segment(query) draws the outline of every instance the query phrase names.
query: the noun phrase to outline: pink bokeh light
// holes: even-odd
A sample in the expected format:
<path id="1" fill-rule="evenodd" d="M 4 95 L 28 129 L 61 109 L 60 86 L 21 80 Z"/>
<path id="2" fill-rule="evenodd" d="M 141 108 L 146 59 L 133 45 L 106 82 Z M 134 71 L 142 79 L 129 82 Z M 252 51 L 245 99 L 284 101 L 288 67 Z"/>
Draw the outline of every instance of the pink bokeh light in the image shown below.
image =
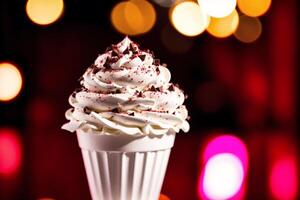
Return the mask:
<path id="1" fill-rule="evenodd" d="M 248 153 L 247 148 L 243 141 L 237 137 L 233 135 L 221 135 L 215 137 L 207 143 L 202 155 L 202 168 L 199 179 L 198 186 L 198 196 L 202 199 L 207 200 L 211 197 L 215 195 L 226 195 L 225 184 L 233 184 L 231 188 L 232 193 L 225 199 L 238 200 L 243 198 L 245 193 L 245 181 L 248 170 Z M 238 170 L 233 170 L 238 168 L 240 164 L 242 168 L 242 173 L 236 174 L 232 174 L 232 176 L 228 177 L 224 176 L 221 181 L 221 175 L 219 180 L 209 180 L 206 178 L 208 170 L 217 170 L 213 173 L 227 173 L 223 168 L 218 168 L 218 166 L 212 166 L 211 161 L 225 154 L 230 155 L 237 160 L 227 159 L 220 160 L 220 162 L 216 165 L 224 165 L 228 169 L 228 173 L 233 173 L 238 173 Z M 210 181 L 220 184 L 220 181 L 224 183 L 224 193 L 214 194 L 212 189 L 209 195 L 207 192 L 209 188 L 204 189 L 204 186 L 208 184 L 203 181 Z M 242 176 L 242 180 L 233 180 L 229 177 L 235 176 L 233 175 Z M 216 185 L 217 188 L 221 185 Z M 238 184 L 239 181 L 241 182 Z"/>
<path id="2" fill-rule="evenodd" d="M 282 200 L 292 200 L 296 199 L 297 193 L 298 184 L 297 179 L 297 167 L 296 162 L 294 158 L 286 158 L 284 159 L 280 159 L 275 162 L 271 169 L 271 173 L 269 181 L 269 183 L 271 194 L 275 199 Z"/>
<path id="3" fill-rule="evenodd" d="M 220 153 L 229 153 L 233 154 L 238 157 L 241 161 L 243 165 L 245 171 L 249 170 L 248 169 L 248 155 L 247 148 L 243 141 L 237 137 L 233 135 L 221 135 L 214 138 L 210 141 L 207 144 L 203 153 L 203 162 L 205 163 L 213 156 Z"/>
<path id="4" fill-rule="evenodd" d="M 19 137 L 16 131 L 12 129 L 4 128 L 6 129 L 0 129 L 0 175 L 9 175 L 15 173 L 19 168 L 21 163 L 22 153 L 21 146 L 21 142 Z"/>

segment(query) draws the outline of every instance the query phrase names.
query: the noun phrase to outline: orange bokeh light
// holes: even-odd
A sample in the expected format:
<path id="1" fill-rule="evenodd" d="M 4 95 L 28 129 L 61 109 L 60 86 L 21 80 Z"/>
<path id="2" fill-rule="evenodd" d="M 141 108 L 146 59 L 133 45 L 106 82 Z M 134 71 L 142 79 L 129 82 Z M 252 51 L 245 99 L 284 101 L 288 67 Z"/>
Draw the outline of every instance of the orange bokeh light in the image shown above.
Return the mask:
<path id="1" fill-rule="evenodd" d="M 0 64 L 0 101 L 9 101 L 13 99 L 18 95 L 21 90 L 22 86 L 22 77 L 20 72 L 17 67 L 13 64 L 8 62 L 3 62 L 1 63 Z"/>
<path id="2" fill-rule="evenodd" d="M 271 0 L 238 0 L 238 6 L 241 12 L 249 16 L 253 17 L 257 17 L 262 15 L 266 13 L 269 9 L 271 5 Z"/>
<path id="3" fill-rule="evenodd" d="M 59 19 L 63 12 L 64 7 L 64 3 L 63 0 L 28 0 L 27 4 L 26 5 L 26 12 L 30 20 L 35 23 L 39 25 L 47 25 L 53 23 Z"/>
<path id="4" fill-rule="evenodd" d="M 258 18 L 250 17 L 243 15 L 244 16 L 240 16 L 239 24 L 237 29 L 234 34 L 236 38 L 242 42 L 246 43 L 250 43 L 255 41 L 258 39 L 262 32 L 262 25 L 259 19 Z"/>
<path id="5" fill-rule="evenodd" d="M 207 31 L 212 35 L 219 38 L 224 38 L 229 36 L 233 34 L 237 28 L 238 26 L 239 20 L 239 16 L 236 10 L 234 10 L 231 14 L 223 18 L 211 18 L 209 26 L 208 25 Z"/>
<path id="6" fill-rule="evenodd" d="M 116 30 L 124 34 L 131 35 L 138 35 L 143 34 L 151 30 L 155 23 L 156 19 L 156 13 L 154 7 L 148 1 L 142 0 L 131 0 L 129 1 L 123 1 L 117 4 L 113 9 L 111 13 L 111 20 L 113 25 Z"/>
<path id="7" fill-rule="evenodd" d="M 170 198 L 163 194 L 160 194 L 159 199 L 160 200 L 170 200 Z"/>

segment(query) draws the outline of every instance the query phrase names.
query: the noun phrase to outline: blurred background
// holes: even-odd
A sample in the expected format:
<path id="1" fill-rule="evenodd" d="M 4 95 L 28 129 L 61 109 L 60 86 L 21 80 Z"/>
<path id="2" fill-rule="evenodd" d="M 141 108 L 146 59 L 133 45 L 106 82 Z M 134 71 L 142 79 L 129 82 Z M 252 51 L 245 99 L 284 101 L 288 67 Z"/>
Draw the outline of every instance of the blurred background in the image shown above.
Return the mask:
<path id="1" fill-rule="evenodd" d="M 189 96 L 186 103 L 189 110 L 191 128 L 190 132 L 178 134 L 171 156 L 162 192 L 172 200 L 223 199 L 246 200 L 267 199 L 290 200 L 299 199 L 299 137 L 297 133 L 297 86 L 298 70 L 297 47 L 297 0 L 201 0 L 197 1 L 173 0 L 139 0 L 117 1 L 91 0 L 0 0 L 0 200 L 29 200 L 33 199 L 46 200 L 77 200 L 90 199 L 88 187 L 80 150 L 76 140 L 76 136 L 60 129 L 61 125 L 66 122 L 64 114 L 69 107 L 68 97 L 79 84 L 78 79 L 96 58 L 100 54 L 111 44 L 118 43 L 127 35 L 146 49 L 151 49 L 161 61 L 167 63 L 172 75 L 172 81 L 179 84 Z"/>

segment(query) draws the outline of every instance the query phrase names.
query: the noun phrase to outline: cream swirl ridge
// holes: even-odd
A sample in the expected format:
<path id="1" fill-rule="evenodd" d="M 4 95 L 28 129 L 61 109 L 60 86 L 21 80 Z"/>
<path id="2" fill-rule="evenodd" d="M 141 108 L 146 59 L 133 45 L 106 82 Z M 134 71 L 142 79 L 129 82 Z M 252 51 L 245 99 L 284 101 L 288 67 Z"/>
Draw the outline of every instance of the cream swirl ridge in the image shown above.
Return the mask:
<path id="1" fill-rule="evenodd" d="M 66 118 L 70 121 L 61 127 L 72 132 L 79 129 L 87 131 L 92 130 L 104 134 L 124 134 L 136 136 L 147 135 L 161 135 L 170 132 L 178 132 L 182 130 L 186 132 L 189 130 L 189 125 L 186 120 L 188 116 L 187 110 L 183 103 L 185 98 L 182 90 L 176 85 L 170 83 L 171 74 L 165 65 L 161 65 L 158 59 L 154 59 L 153 53 L 149 51 L 144 51 L 140 50 L 138 45 L 126 37 L 123 41 L 116 45 L 109 47 L 104 54 L 99 55 L 93 65 L 86 70 L 80 82 L 82 87 L 70 96 L 69 102 L 73 108 L 69 109 L 66 113 Z"/>

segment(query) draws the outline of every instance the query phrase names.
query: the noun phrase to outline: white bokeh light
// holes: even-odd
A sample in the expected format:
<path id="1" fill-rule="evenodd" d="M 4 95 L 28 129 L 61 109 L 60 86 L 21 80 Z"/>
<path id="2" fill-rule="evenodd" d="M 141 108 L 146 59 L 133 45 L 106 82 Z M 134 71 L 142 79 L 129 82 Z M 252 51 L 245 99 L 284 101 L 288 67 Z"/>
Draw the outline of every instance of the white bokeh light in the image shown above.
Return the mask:
<path id="1" fill-rule="evenodd" d="M 210 199 L 219 200 L 223 200 L 228 199 L 232 197 L 238 193 L 242 185 L 244 177 L 244 174 L 242 162 L 234 154 L 226 153 L 222 153 L 214 156 L 210 158 L 206 164 L 205 169 L 203 180 L 203 191 L 206 197 Z"/>
<path id="2" fill-rule="evenodd" d="M 182 34 L 191 37 L 196 36 L 204 32 L 208 25 L 210 20 L 210 18 L 197 3 L 189 1 L 187 1 L 176 5 L 172 10 L 171 8 L 171 21 L 176 30 Z"/>
<path id="3" fill-rule="evenodd" d="M 222 18 L 232 13 L 236 6 L 237 2 L 237 0 L 198 0 L 199 5 L 200 5 L 207 14 L 212 17 L 218 18 Z"/>

